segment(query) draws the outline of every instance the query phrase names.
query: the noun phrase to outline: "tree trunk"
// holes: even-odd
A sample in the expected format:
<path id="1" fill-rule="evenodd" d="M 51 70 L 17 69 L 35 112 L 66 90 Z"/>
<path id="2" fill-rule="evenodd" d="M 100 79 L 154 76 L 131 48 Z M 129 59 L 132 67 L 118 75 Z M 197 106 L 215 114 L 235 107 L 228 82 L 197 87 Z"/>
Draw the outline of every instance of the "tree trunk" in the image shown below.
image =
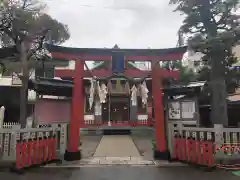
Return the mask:
<path id="1" fill-rule="evenodd" d="M 226 57 L 218 54 L 222 52 L 216 51 L 214 55 L 212 55 L 211 64 L 211 74 L 210 78 L 211 96 L 211 121 L 212 125 L 217 124 L 221 124 L 225 126 L 228 126 L 228 121 L 227 102 L 227 92 L 224 69 L 224 64 L 222 63 Z M 207 0 L 203 0 L 201 1 L 202 5 L 200 15 L 208 35 L 208 38 L 217 36 L 217 26 L 215 21 L 212 21 L 213 17 L 212 13 L 209 8 L 211 3 Z"/>
<path id="2" fill-rule="evenodd" d="M 22 75 L 21 79 L 22 81 L 22 85 L 20 91 L 20 120 L 21 128 L 25 128 L 26 126 L 27 113 L 28 97 L 28 86 L 29 74 L 28 63 L 26 49 L 25 44 L 23 41 L 20 45 L 20 59 L 22 67 Z"/>
<path id="3" fill-rule="evenodd" d="M 211 73 L 211 99 L 211 119 L 212 125 L 215 124 L 221 124 L 225 126 L 228 126 L 228 122 L 227 95 L 227 89 L 226 85 L 225 76 L 226 76 L 224 72 L 225 67 L 224 66 L 221 62 L 224 61 L 221 59 L 225 56 L 219 56 L 221 53 L 218 55 L 216 54 L 220 52 L 216 52 L 215 55 L 214 59 L 211 60 L 211 68 L 212 66 Z"/>

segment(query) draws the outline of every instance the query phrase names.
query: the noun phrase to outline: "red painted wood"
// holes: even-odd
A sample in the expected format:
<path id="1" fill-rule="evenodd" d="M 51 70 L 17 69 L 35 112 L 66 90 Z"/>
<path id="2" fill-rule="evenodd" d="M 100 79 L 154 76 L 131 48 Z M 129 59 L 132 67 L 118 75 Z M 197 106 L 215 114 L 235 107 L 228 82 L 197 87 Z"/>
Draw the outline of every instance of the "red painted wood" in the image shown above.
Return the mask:
<path id="1" fill-rule="evenodd" d="M 79 59 L 87 61 L 111 61 L 113 57 L 109 56 L 95 56 L 80 54 L 70 54 L 58 52 L 51 52 L 52 56 L 52 57 L 64 60 L 74 60 Z M 183 53 L 180 53 L 176 54 L 169 54 L 161 56 L 125 56 L 125 61 L 150 61 L 154 62 L 159 61 L 168 61 L 181 60 L 183 56 Z"/>
<path id="2" fill-rule="evenodd" d="M 141 78 L 142 77 L 147 77 L 145 76 L 150 75 L 151 78 L 152 74 L 152 71 L 144 71 L 132 69 L 128 69 L 130 70 L 126 70 L 124 74 L 126 75 L 124 76 L 131 77 L 137 77 Z M 179 77 L 179 73 L 178 71 L 170 70 L 163 69 L 159 69 L 156 73 L 157 73 L 157 76 L 166 77 L 170 77 L 177 78 Z"/>
<path id="3" fill-rule="evenodd" d="M 69 54 L 58 52 L 51 52 L 52 56 L 52 57 L 64 60 L 74 60 L 78 59 L 88 61 L 110 61 L 112 60 L 112 56 L 95 56 L 80 54 Z"/>
<path id="4" fill-rule="evenodd" d="M 91 72 L 87 71 L 84 71 L 83 77 L 90 77 L 95 76 L 99 78 L 102 78 L 112 76 L 112 71 L 107 70 L 103 69 L 98 69 L 100 70 L 92 70 Z"/>
<path id="5" fill-rule="evenodd" d="M 108 70 L 100 69 L 102 70 L 92 70 L 91 72 L 85 71 L 84 72 L 83 77 L 90 77 L 95 76 L 99 78 L 101 78 L 108 77 L 112 75 L 112 72 Z M 129 78 L 137 77 L 142 78 L 140 77 L 145 77 L 148 75 L 152 76 L 152 72 L 150 71 L 145 71 L 129 69 L 130 70 L 126 70 L 124 74 L 127 77 L 131 77 Z M 166 77 L 179 78 L 179 73 L 178 71 L 161 69 L 157 72 L 157 76 Z M 55 77 L 69 77 L 67 78 L 73 77 L 74 71 L 75 70 L 61 69 L 56 69 L 55 72 Z M 79 75 L 78 77 L 80 77 Z"/>
<path id="6" fill-rule="evenodd" d="M 22 145 L 23 147 L 22 143 L 17 143 L 16 146 L 16 167 L 17 169 L 21 169 L 22 167 L 22 155 L 21 157 L 22 153 Z"/>
<path id="7" fill-rule="evenodd" d="M 150 61 L 154 62 L 159 61 L 168 61 L 181 60 L 183 56 L 183 53 L 179 53 L 177 54 L 169 54 L 161 56 L 126 56 L 125 59 L 127 61 Z"/>
<path id="8" fill-rule="evenodd" d="M 72 101 L 72 108 L 71 119 L 69 124 L 70 128 L 69 135 L 69 142 L 68 151 L 71 152 L 76 152 L 78 151 L 80 135 L 80 127 L 82 123 L 83 125 L 84 119 L 84 100 L 83 87 L 82 89 L 83 84 L 83 80 L 84 79 L 80 78 L 83 74 L 84 68 L 84 64 L 82 61 L 78 61 L 75 63 L 74 80 L 73 94 Z"/>
<path id="9" fill-rule="evenodd" d="M 55 70 L 55 77 L 73 77 L 74 79 L 73 97 L 72 104 L 72 111 L 70 125 L 70 133 L 68 151 L 70 152 L 74 152 L 78 151 L 78 149 L 80 134 L 79 128 L 84 125 L 84 103 L 81 103 L 84 101 L 83 92 L 83 77 L 92 77 L 90 76 L 104 77 L 111 76 L 113 72 L 106 70 L 94 70 L 90 73 L 86 71 L 84 73 L 84 66 L 83 61 L 77 61 L 75 65 L 75 70 Z M 136 70 L 125 70 L 125 76 L 130 77 L 145 77 L 148 75 L 152 76 L 152 88 L 154 103 L 155 122 L 156 144 L 157 151 L 164 152 L 167 150 L 166 144 L 165 131 L 164 112 L 163 107 L 162 96 L 161 83 L 159 82 L 162 77 L 172 77 L 179 78 L 179 73 L 175 71 L 170 71 L 158 69 L 153 70 L 153 72 Z M 79 59 L 87 61 L 87 60 L 94 61 L 108 61 L 112 60 L 112 56 L 89 56 L 82 54 L 67 54 L 56 52 L 52 52 L 52 56 L 56 58 L 70 60 L 75 60 Z M 126 56 L 125 59 L 127 61 L 150 61 L 154 62 L 158 61 L 181 60 L 183 55 L 183 52 L 178 54 L 170 54 L 162 56 Z M 114 124 L 114 126 L 137 126 L 141 124 Z"/>
<path id="10" fill-rule="evenodd" d="M 163 102 L 162 95 L 161 82 L 161 78 L 159 78 L 158 73 L 159 69 L 155 68 L 153 68 L 152 83 L 152 87 L 153 101 L 154 109 L 155 125 L 155 129 L 156 147 L 157 148 L 156 150 L 160 152 L 166 152 L 167 149 L 166 144 L 165 126 L 164 115 Z"/>

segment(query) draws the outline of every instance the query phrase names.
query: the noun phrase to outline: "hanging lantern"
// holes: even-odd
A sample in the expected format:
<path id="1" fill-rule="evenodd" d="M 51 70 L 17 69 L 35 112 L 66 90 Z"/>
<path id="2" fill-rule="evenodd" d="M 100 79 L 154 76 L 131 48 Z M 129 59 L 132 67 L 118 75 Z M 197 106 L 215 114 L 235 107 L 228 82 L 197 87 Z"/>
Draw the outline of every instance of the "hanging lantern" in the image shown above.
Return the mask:
<path id="1" fill-rule="evenodd" d="M 142 101 L 143 105 L 146 105 L 147 104 L 148 94 L 149 90 L 147 88 L 146 82 L 144 81 L 141 86 L 141 93 Z"/>
<path id="2" fill-rule="evenodd" d="M 131 89 L 131 93 L 132 91 L 131 96 L 132 106 L 136 106 L 137 104 L 137 89 L 135 85 L 134 84 L 132 88 Z"/>

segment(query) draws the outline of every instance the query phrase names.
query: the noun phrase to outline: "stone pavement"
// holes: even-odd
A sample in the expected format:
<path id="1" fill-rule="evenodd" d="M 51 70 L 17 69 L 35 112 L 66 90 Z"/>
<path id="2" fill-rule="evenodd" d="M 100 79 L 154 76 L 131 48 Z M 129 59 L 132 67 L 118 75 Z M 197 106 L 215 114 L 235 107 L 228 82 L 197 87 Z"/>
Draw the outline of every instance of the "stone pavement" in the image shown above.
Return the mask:
<path id="1" fill-rule="evenodd" d="M 154 139 L 154 134 L 150 132 L 145 132 L 147 133 L 142 132 L 140 133 L 136 133 L 131 135 L 133 141 L 140 154 L 144 159 L 149 160 L 153 160 L 153 156 L 152 143 L 152 139 Z"/>
<path id="2" fill-rule="evenodd" d="M 1 179 L 22 180 L 84 180 L 227 180 L 239 180 L 239 177 L 233 175 L 229 172 L 218 170 L 211 172 L 207 172 L 203 170 L 189 167 L 179 167 L 161 168 L 149 166 L 142 167 L 120 166 L 110 166 L 106 167 L 102 166 L 100 167 L 92 167 L 70 168 L 43 168 L 29 171 L 22 175 L 13 174 L 8 172 L 0 172 Z"/>
<path id="3" fill-rule="evenodd" d="M 54 168 L 58 167 L 61 168 L 66 167 L 64 168 L 83 167 L 95 167 L 106 166 L 121 165 L 140 166 L 156 166 L 156 162 L 152 160 L 145 160 L 141 157 L 92 157 L 88 158 L 82 159 L 80 161 L 68 162 L 64 162 L 61 164 L 50 164 L 44 167 L 49 168 Z"/>
<path id="4" fill-rule="evenodd" d="M 94 156 L 99 157 L 130 157 L 128 156 L 135 157 L 140 157 L 140 154 L 135 145 L 133 142 L 131 137 L 127 135 L 113 135 L 109 136 L 103 136 L 99 145 L 97 148 L 95 153 Z"/>
<path id="5" fill-rule="evenodd" d="M 82 135 L 81 138 L 82 145 L 81 147 L 82 157 L 85 158 L 92 157 L 94 154 L 101 140 L 102 136 L 103 135 Z"/>

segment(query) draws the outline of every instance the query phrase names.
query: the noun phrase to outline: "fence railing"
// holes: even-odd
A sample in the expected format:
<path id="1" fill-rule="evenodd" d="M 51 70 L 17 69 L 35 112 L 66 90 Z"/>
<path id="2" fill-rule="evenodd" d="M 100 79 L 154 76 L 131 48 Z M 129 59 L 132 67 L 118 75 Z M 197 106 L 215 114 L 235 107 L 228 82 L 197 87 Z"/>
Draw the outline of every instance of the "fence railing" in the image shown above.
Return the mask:
<path id="1" fill-rule="evenodd" d="M 235 160 L 240 159 L 240 128 L 224 128 L 220 125 L 215 125 L 214 128 L 187 127 L 182 123 L 168 123 L 168 147 L 172 158 L 197 164 L 205 165 L 209 166 L 213 166 L 223 160 Z"/>
<path id="2" fill-rule="evenodd" d="M 41 140 L 44 139 L 48 139 L 53 136 L 56 138 L 56 150 L 57 154 L 62 155 L 63 155 L 66 149 L 67 143 L 67 125 L 65 124 L 60 124 L 56 125 L 51 126 L 53 127 L 35 128 L 26 128 L 22 129 L 18 128 L 1 128 L 0 131 L 0 161 L 15 161 L 16 159 L 16 145 L 20 143 L 24 143 Z"/>
<path id="3" fill-rule="evenodd" d="M 2 124 L 2 128 L 1 126 L 0 129 L 20 129 L 21 127 L 21 125 L 17 122 L 5 122 Z"/>

